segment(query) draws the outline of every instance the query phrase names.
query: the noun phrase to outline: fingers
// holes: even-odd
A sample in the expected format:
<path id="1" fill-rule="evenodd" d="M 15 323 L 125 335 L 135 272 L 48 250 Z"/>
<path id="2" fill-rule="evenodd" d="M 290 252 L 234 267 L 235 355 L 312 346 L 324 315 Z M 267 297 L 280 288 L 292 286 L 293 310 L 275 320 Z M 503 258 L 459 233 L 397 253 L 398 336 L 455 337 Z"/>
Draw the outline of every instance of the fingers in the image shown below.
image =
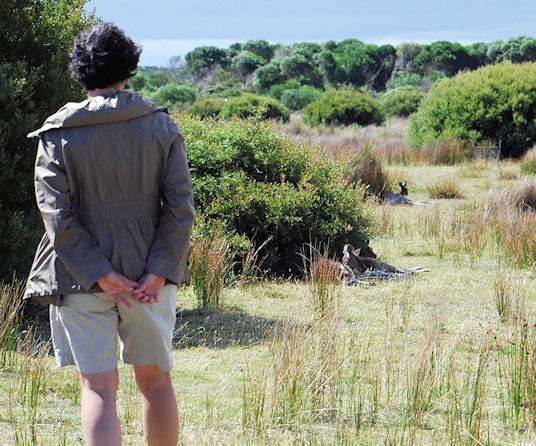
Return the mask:
<path id="1" fill-rule="evenodd" d="M 154 303 L 159 301 L 159 297 L 157 295 L 145 294 L 136 299 L 138 300 L 138 302 L 146 304 L 149 304 Z"/>
<path id="2" fill-rule="evenodd" d="M 122 292 L 114 294 L 110 297 L 119 305 L 124 305 L 128 308 L 132 308 L 132 305 L 125 296 Z"/>
<path id="3" fill-rule="evenodd" d="M 131 280 L 123 276 L 122 278 L 123 286 L 129 290 L 129 292 L 131 292 L 138 287 L 138 283 Z"/>

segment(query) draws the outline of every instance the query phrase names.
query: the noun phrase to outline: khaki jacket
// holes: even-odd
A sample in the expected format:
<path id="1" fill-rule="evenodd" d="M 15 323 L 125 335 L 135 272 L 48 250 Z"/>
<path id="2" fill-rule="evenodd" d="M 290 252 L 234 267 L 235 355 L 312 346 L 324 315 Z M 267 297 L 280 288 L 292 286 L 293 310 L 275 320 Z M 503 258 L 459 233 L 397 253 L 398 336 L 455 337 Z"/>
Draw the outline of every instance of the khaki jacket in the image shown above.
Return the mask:
<path id="1" fill-rule="evenodd" d="M 186 267 L 194 210 L 192 185 L 184 147 L 184 140 L 176 124 L 161 107 L 157 107 L 137 94 L 124 91 L 110 96 L 100 96 L 78 103 L 69 103 L 47 119 L 42 128 L 27 136 L 40 137 L 35 166 L 35 193 L 46 231 L 37 249 L 24 297 L 61 305 L 61 296 L 68 293 L 101 291 L 96 281 L 114 269 L 135 282 L 148 272 L 163 276 L 169 281 L 179 283 L 188 280 Z"/>

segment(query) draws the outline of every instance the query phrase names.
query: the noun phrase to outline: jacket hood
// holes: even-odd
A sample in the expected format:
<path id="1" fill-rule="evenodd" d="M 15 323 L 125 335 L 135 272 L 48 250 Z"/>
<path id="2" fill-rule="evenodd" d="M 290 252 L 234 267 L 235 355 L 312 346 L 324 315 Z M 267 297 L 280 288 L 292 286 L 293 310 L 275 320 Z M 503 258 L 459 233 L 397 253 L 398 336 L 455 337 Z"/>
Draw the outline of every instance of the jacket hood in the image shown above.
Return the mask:
<path id="1" fill-rule="evenodd" d="M 119 91 L 113 94 L 105 96 L 97 96 L 78 103 L 72 102 L 68 103 L 47 119 L 41 128 L 28 134 L 28 138 L 37 137 L 47 131 L 60 128 L 69 128 L 96 125 L 113 123 L 128 120 L 147 115 L 159 111 L 167 111 L 166 107 L 157 107 L 151 102 L 143 98 L 137 93 L 126 91 Z"/>

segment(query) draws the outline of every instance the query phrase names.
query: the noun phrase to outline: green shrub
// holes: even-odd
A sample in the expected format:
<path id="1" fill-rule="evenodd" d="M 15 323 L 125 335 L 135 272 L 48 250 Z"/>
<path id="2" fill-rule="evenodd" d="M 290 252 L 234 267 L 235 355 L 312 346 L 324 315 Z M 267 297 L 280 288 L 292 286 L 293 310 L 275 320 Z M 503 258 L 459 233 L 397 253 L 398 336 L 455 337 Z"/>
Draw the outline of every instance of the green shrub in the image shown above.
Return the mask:
<path id="1" fill-rule="evenodd" d="M 388 91 L 380 97 L 380 101 L 384 112 L 387 117 L 398 116 L 406 117 L 417 111 L 420 103 L 425 95 L 426 94 L 412 87 L 401 87 L 396 89 Z"/>
<path id="2" fill-rule="evenodd" d="M 149 97 L 156 105 L 183 105 L 195 102 L 198 93 L 197 88 L 191 85 L 173 83 L 173 82 L 160 87 Z"/>
<path id="3" fill-rule="evenodd" d="M 259 68 L 255 71 L 255 81 L 258 86 L 261 90 L 267 89 L 274 85 L 282 81 L 282 76 L 279 67 L 276 63 L 271 62 L 266 65 Z"/>
<path id="4" fill-rule="evenodd" d="M 220 113 L 224 103 L 224 101 L 213 98 L 204 98 L 199 101 L 195 103 L 190 107 L 188 108 L 187 113 L 191 115 L 195 115 L 201 118 L 216 117 Z"/>
<path id="5" fill-rule="evenodd" d="M 272 85 L 268 91 L 268 95 L 278 100 L 281 100 L 281 98 L 286 91 L 292 89 L 297 89 L 301 87 L 301 83 L 296 79 L 291 79 L 286 82 L 281 84 Z"/>
<path id="6" fill-rule="evenodd" d="M 292 89 L 286 90 L 283 94 L 281 98 L 281 103 L 287 107 L 292 110 L 298 110 L 303 108 L 313 101 L 320 99 L 323 93 L 321 89 L 316 88 L 312 86 L 305 85 L 300 87 L 296 89 Z"/>
<path id="7" fill-rule="evenodd" d="M 418 74 L 399 71 L 392 74 L 389 80 L 386 85 L 387 90 L 410 86 L 411 87 L 418 87 L 422 81 L 422 77 Z"/>
<path id="8" fill-rule="evenodd" d="M 536 63 L 513 64 L 508 61 L 494 66 L 484 67 L 472 72 L 461 73 L 453 78 L 440 81 L 423 100 L 417 113 L 412 115 L 409 133 L 410 143 L 413 147 L 420 147 L 427 143 L 454 138 L 467 145 L 478 139 L 502 140 L 503 156 L 519 156 L 536 142 Z"/>
<path id="9" fill-rule="evenodd" d="M 363 197 L 363 187 L 351 188 L 343 179 L 344 166 L 319 156 L 313 149 L 299 145 L 276 131 L 271 123 L 252 117 L 244 120 L 237 118 L 204 121 L 185 114 L 174 115 L 185 137 L 195 194 L 196 212 L 206 220 L 221 222 L 225 231 L 256 240 L 257 245 L 267 241 L 259 254 L 260 258 L 267 257 L 262 266 L 274 274 L 298 274 L 302 261 L 298 254 L 303 245 L 310 242 L 327 243 L 329 239 L 335 254 L 346 242 L 361 246 L 372 231 L 372 220 L 370 207 Z"/>
<path id="10" fill-rule="evenodd" d="M 279 119 L 286 122 L 289 118 L 290 114 L 289 110 L 274 99 L 269 97 L 259 96 L 247 93 L 226 102 L 221 111 L 220 116 L 225 117 L 230 117 L 235 116 L 243 118 L 256 115 L 260 113 L 263 119 Z"/>
<path id="11" fill-rule="evenodd" d="M 347 125 L 355 123 L 360 125 L 381 124 L 384 120 L 384 115 L 380 105 L 375 100 L 363 93 L 350 90 L 329 90 L 320 99 L 309 104 L 304 110 L 304 119 L 307 124 L 312 125 L 326 124 Z"/>

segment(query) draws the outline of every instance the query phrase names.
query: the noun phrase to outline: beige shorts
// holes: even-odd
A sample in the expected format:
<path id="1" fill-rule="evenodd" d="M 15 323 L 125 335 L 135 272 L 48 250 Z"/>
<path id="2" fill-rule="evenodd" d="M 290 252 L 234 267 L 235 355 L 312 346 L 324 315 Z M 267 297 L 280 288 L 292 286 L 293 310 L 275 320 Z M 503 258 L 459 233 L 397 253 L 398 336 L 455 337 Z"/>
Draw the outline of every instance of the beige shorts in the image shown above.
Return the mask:
<path id="1" fill-rule="evenodd" d="M 88 294 L 82 293 L 63 295 L 63 306 L 50 305 L 50 322 L 55 355 L 58 366 L 75 365 L 81 373 L 97 373 L 117 369 L 117 334 L 121 342 L 121 356 L 125 363 L 136 365 L 147 365 L 156 364 L 162 371 L 169 371 L 173 368 L 171 352 L 172 337 L 176 318 L 176 307 L 177 285 L 165 285 L 158 302 L 150 304 L 141 304 L 127 294 L 133 308 L 129 309 L 124 305 L 117 305 L 106 293 Z"/>

